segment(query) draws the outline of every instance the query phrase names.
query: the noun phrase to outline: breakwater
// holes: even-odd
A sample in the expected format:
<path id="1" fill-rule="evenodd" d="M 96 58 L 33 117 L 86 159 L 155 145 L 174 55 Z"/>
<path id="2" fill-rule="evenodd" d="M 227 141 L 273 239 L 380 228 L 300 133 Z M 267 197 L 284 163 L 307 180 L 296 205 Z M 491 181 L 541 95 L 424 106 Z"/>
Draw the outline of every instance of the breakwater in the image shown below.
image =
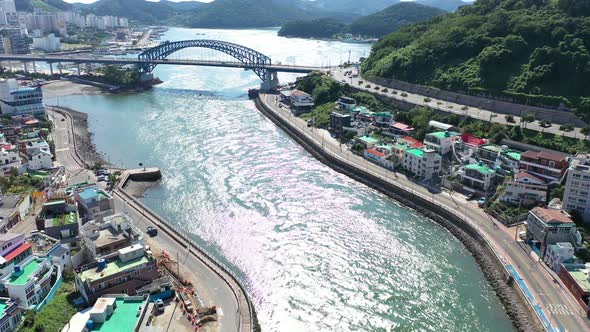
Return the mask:
<path id="1" fill-rule="evenodd" d="M 426 198 L 364 170 L 347 161 L 336 156 L 322 148 L 321 144 L 309 137 L 292 123 L 278 114 L 257 97 L 255 92 L 251 92 L 250 96 L 254 97 L 256 107 L 267 117 L 317 159 L 335 170 L 385 194 L 404 205 L 412 208 L 444 227 L 459 240 L 473 256 L 503 305 L 515 328 L 519 331 L 527 331 L 543 330 L 541 322 L 535 314 L 522 293 L 511 281 L 511 277 L 490 245 L 480 232 L 458 215 L 432 200 Z"/>

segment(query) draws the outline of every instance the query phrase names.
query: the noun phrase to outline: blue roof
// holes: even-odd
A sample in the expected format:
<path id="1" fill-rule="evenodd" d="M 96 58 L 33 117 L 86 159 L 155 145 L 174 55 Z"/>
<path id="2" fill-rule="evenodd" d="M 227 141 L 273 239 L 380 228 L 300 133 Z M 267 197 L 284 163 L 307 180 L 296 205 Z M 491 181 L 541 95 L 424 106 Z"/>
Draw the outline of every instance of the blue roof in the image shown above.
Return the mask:
<path id="1" fill-rule="evenodd" d="M 77 194 L 84 200 L 96 199 L 97 198 L 99 193 L 96 187 L 90 187 L 86 188 L 82 191 Z"/>

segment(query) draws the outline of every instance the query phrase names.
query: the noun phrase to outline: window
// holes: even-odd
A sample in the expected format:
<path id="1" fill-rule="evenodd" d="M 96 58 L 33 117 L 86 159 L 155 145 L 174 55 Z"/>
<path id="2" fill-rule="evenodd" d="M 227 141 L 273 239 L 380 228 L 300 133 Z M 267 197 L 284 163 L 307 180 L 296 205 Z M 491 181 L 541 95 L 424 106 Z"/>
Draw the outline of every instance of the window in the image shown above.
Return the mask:
<path id="1" fill-rule="evenodd" d="M 0 328 L 0 332 L 4 332 L 9 331 L 10 327 L 9 323 L 8 321 L 4 323 Z"/>

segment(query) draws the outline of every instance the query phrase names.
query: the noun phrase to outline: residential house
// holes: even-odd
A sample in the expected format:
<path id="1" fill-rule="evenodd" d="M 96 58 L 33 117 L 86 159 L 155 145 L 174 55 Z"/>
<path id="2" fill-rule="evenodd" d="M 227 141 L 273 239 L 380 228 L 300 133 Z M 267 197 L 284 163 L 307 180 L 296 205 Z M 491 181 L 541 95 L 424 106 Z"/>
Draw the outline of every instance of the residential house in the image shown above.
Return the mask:
<path id="1" fill-rule="evenodd" d="M 394 163 L 390 159 L 392 151 L 392 147 L 388 145 L 383 145 L 370 149 L 366 149 L 364 152 L 364 156 L 365 158 L 374 162 L 381 166 L 390 170 L 394 168 Z"/>
<path id="2" fill-rule="evenodd" d="M 114 214 L 114 200 L 112 196 L 105 191 L 100 189 L 97 185 L 94 184 L 79 188 L 74 191 L 74 198 L 78 204 L 79 212 L 81 216 L 83 224 L 91 220 L 102 221 L 103 217 Z"/>
<path id="3" fill-rule="evenodd" d="M 24 234 L 14 233 L 5 233 L 0 235 L 0 278 L 1 278 L 13 272 L 15 264 L 18 264 L 26 258 L 30 256 L 32 252 L 30 243 L 25 243 Z"/>
<path id="4" fill-rule="evenodd" d="M 14 168 L 20 175 L 24 170 L 18 151 L 15 146 L 5 143 L 0 146 L 0 176 L 10 176 Z"/>
<path id="5" fill-rule="evenodd" d="M 495 165 L 497 160 L 499 156 L 502 151 L 502 147 L 499 146 L 495 144 L 483 144 L 478 147 L 477 154 L 479 159 L 488 165 Z"/>
<path id="6" fill-rule="evenodd" d="M 515 175 L 513 180 L 505 183 L 505 190 L 499 198 L 502 202 L 508 203 L 516 205 L 527 206 L 535 205 L 539 204 L 544 205 L 547 200 L 548 186 L 543 178 L 537 176 L 527 172 L 520 172 Z"/>
<path id="7" fill-rule="evenodd" d="M 416 139 L 409 136 L 403 136 L 397 138 L 397 143 L 407 144 L 412 148 L 421 148 L 424 146 L 422 142 Z"/>
<path id="8" fill-rule="evenodd" d="M 404 150 L 403 164 L 403 168 L 414 176 L 426 180 L 432 180 L 437 178 L 440 176 L 442 160 L 441 156 L 434 150 L 426 148 L 421 149 L 419 148 L 412 148 Z"/>
<path id="9" fill-rule="evenodd" d="M 575 249 L 570 242 L 559 242 L 547 246 L 546 254 L 543 259 L 546 264 L 554 271 L 558 274 L 561 264 L 570 261 L 574 257 Z"/>
<path id="10" fill-rule="evenodd" d="M 429 120 L 429 127 L 433 127 L 443 131 L 455 132 L 459 132 L 462 130 L 458 127 L 450 124 L 443 123 L 438 121 L 431 120 L 430 122 Z"/>
<path id="11" fill-rule="evenodd" d="M 289 98 L 292 109 L 293 114 L 297 115 L 309 112 L 311 112 L 314 105 L 313 98 L 308 94 L 302 91 L 298 90 L 292 90 Z"/>
<path id="12" fill-rule="evenodd" d="M 388 128 L 390 125 L 392 121 L 392 114 L 389 112 L 377 112 L 373 113 L 373 125 L 376 127 L 384 128 Z"/>
<path id="13" fill-rule="evenodd" d="M 54 238 L 59 239 L 64 242 L 75 242 L 79 232 L 80 222 L 78 212 L 77 205 L 63 199 L 58 199 L 54 200 L 48 201 L 44 204 L 42 211 L 38 217 L 37 222 L 37 230 L 44 230 L 47 235 Z"/>
<path id="14" fill-rule="evenodd" d="M 2 285 L 7 291 L 10 297 L 14 299 L 23 309 L 35 309 L 37 306 L 46 302 L 48 296 L 51 296 L 53 287 L 60 284 L 62 276 L 62 271 L 58 264 L 53 264 L 49 257 L 38 257 L 31 255 L 14 267 L 14 271 L 1 279 Z"/>
<path id="15" fill-rule="evenodd" d="M 97 327 L 99 326 L 101 331 L 159 331 L 152 326 L 143 329 L 148 323 L 151 314 L 147 296 L 133 296 L 114 294 L 109 294 L 97 299 L 93 307 L 75 314 L 61 332 L 85 332 L 98 331 Z"/>
<path id="16" fill-rule="evenodd" d="M 341 96 L 336 103 L 337 107 L 341 110 L 349 111 L 353 109 L 357 106 L 356 100 L 353 98 Z"/>
<path id="17" fill-rule="evenodd" d="M 356 137 L 355 141 L 360 144 L 363 148 L 363 150 L 368 149 L 374 148 L 379 142 L 380 141 L 367 135 L 365 136 Z"/>
<path id="18" fill-rule="evenodd" d="M 5 232 L 19 222 L 29 213 L 32 203 L 30 193 L 16 195 L 12 194 L 6 195 L 0 195 L 0 233 Z"/>
<path id="19" fill-rule="evenodd" d="M 549 152 L 541 151 L 541 152 L 529 150 L 521 155 L 520 164 L 520 169 L 527 171 L 538 176 L 542 177 L 552 183 L 561 183 L 562 180 L 569 166 L 567 158 L 567 155 L 559 152 Z"/>
<path id="20" fill-rule="evenodd" d="M 456 142 L 455 147 L 455 151 L 464 159 L 462 160 L 467 160 L 478 151 L 479 147 L 487 143 L 487 140 L 477 137 L 469 133 L 466 133 L 461 135 L 459 139 Z"/>
<path id="21" fill-rule="evenodd" d="M 30 244 L 34 256 L 41 258 L 49 258 L 51 261 L 59 266 L 61 270 L 68 269 L 73 267 L 69 246 L 63 244 L 58 240 L 40 232 L 33 232 L 26 237 L 26 242 Z"/>
<path id="22" fill-rule="evenodd" d="M 76 287 L 87 303 L 92 304 L 100 297 L 106 294 L 122 294 L 135 295 L 137 289 L 150 283 L 159 277 L 157 269 L 156 258 L 141 245 L 134 245 L 118 250 L 116 253 L 98 261 L 75 269 L 75 279 Z"/>
<path id="23" fill-rule="evenodd" d="M 402 141 L 402 142 L 394 144 L 392 147 L 392 157 L 391 159 L 393 163 L 393 166 L 396 167 L 402 164 L 403 163 L 404 153 L 406 150 L 412 148 L 410 144 L 409 144 L 404 141 Z"/>
<path id="24" fill-rule="evenodd" d="M 30 114 L 38 116 L 46 117 L 45 108 L 43 104 L 43 96 L 41 87 L 21 87 L 15 79 L 2 79 L 0 82 L 0 107 L 2 115 L 17 115 Z"/>
<path id="25" fill-rule="evenodd" d="M 567 175 L 563 198 L 563 207 L 568 211 L 574 210 L 579 212 L 585 222 L 590 222 L 590 154 L 578 154 L 572 161 L 567 173 Z"/>
<path id="26" fill-rule="evenodd" d="M 87 259 L 91 261 L 96 261 L 103 257 L 111 254 L 123 248 L 138 244 L 142 245 L 144 240 L 140 232 L 133 224 L 132 220 L 126 214 L 117 214 L 103 218 L 102 222 L 96 221 L 92 221 L 85 224 L 80 228 L 81 238 L 81 244 L 86 253 Z"/>
<path id="27" fill-rule="evenodd" d="M 529 213 L 527 220 L 527 228 L 526 237 L 527 241 L 536 245 L 540 250 L 542 257 L 545 254 L 546 246 L 562 242 L 569 242 L 575 245 L 576 239 L 576 225 L 571 219 L 568 213 L 564 210 L 550 209 L 539 207 L 534 207 Z"/>
<path id="28" fill-rule="evenodd" d="M 589 313 L 590 287 L 590 263 L 582 264 L 569 264 L 563 263 L 560 267 L 558 275 L 588 316 Z"/>
<path id="29" fill-rule="evenodd" d="M 454 144 L 458 138 L 460 134 L 457 132 L 443 131 L 438 132 L 430 133 L 425 136 L 424 143 L 427 148 L 435 151 L 441 155 L 445 155 L 452 150 Z"/>
<path id="30" fill-rule="evenodd" d="M 31 170 L 45 170 L 53 168 L 53 156 L 51 153 L 41 150 L 42 151 L 37 151 L 30 155 L 28 163 L 27 168 Z"/>
<path id="31" fill-rule="evenodd" d="M 468 187 L 486 193 L 490 192 L 490 190 L 495 184 L 494 178 L 496 174 L 494 170 L 482 162 L 474 164 L 470 164 L 463 166 L 462 181 L 463 184 Z"/>
<path id="32" fill-rule="evenodd" d="M 330 115 L 330 123 L 329 127 L 330 131 L 331 131 L 341 136 L 344 131 L 344 128 L 348 128 L 351 127 L 351 123 L 352 117 L 350 114 L 345 114 L 337 112 L 332 112 Z"/>
<path id="33" fill-rule="evenodd" d="M 415 128 L 409 125 L 405 124 L 401 122 L 396 122 L 390 125 L 390 129 L 393 134 L 400 135 L 410 136 L 414 134 L 416 130 Z"/>
<path id="34" fill-rule="evenodd" d="M 370 122 L 371 124 L 374 120 L 373 113 L 367 108 L 363 106 L 358 106 L 354 108 L 353 109 L 352 111 L 355 115 L 355 119 L 358 121 Z"/>
<path id="35" fill-rule="evenodd" d="M 5 332 L 10 332 L 15 331 L 19 326 L 23 316 L 23 311 L 16 302 L 9 298 L 0 298 L 0 331 Z"/>

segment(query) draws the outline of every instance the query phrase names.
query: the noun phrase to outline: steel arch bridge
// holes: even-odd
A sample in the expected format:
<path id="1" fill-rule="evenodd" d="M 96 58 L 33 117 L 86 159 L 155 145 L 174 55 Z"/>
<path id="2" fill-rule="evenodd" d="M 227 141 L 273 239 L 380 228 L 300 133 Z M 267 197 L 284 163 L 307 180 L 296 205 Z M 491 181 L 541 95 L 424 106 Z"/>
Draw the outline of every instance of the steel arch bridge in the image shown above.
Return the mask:
<path id="1" fill-rule="evenodd" d="M 170 55 L 182 49 L 189 48 L 206 48 L 215 50 L 230 55 L 245 65 L 249 69 L 255 72 L 257 76 L 265 82 L 272 78 L 273 73 L 266 67 L 271 65 L 271 58 L 259 52 L 247 47 L 233 43 L 216 40 L 184 40 L 186 41 L 165 42 L 160 45 L 147 50 L 138 55 L 138 60 L 145 62 L 139 65 L 140 72 L 150 74 L 158 63 L 150 63 L 151 60 L 161 60 L 165 59 Z"/>

